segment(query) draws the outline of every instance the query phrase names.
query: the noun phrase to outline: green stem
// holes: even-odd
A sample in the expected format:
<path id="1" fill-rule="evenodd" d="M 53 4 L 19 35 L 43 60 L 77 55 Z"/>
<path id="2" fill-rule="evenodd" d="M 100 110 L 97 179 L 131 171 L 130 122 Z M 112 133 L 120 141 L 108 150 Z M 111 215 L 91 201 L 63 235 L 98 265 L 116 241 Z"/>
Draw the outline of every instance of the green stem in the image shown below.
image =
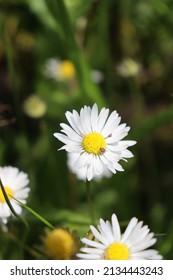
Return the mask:
<path id="1" fill-rule="evenodd" d="M 0 184 L 1 190 L 7 204 L 11 211 L 14 216 L 16 216 L 16 218 L 20 220 L 24 224 L 27 229 L 29 228 L 29 226 L 27 222 L 20 216 L 16 213 L 9 199 L 7 194 L 6 193 L 5 189 L 1 180 L 1 177 L 0 179 Z"/>
<path id="2" fill-rule="evenodd" d="M 90 181 L 86 180 L 86 186 L 87 200 L 88 210 L 92 223 L 94 223 L 94 217 L 93 206 L 91 192 L 91 188 Z"/>
<path id="3" fill-rule="evenodd" d="M 14 200 L 21 206 L 29 212 L 34 216 L 41 221 L 47 226 L 51 229 L 52 229 L 56 228 L 44 218 L 39 214 L 32 209 L 28 206 L 24 204 L 15 198 L 13 197 Z"/>

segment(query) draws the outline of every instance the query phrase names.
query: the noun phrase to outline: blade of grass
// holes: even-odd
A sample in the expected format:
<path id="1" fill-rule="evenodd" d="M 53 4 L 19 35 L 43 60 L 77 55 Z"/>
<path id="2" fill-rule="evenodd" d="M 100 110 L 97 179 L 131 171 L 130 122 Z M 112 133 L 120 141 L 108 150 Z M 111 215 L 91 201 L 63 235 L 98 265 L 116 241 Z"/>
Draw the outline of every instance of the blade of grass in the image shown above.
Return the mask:
<path id="1" fill-rule="evenodd" d="M 36 14 L 38 18 L 41 22 L 41 23 L 45 25 L 46 28 L 51 29 L 55 31 L 56 31 L 61 39 L 64 39 L 64 36 L 63 31 L 60 25 L 55 20 L 52 16 L 48 9 L 46 4 L 45 1 L 41 0 L 36 0 L 38 1 L 32 0 L 26 0 L 26 3 L 31 11 Z"/>
<path id="2" fill-rule="evenodd" d="M 41 221 L 47 226 L 51 229 L 52 229 L 56 228 L 44 218 L 39 214 L 31 208 L 28 206 L 24 204 L 15 198 L 13 197 L 14 200 L 22 207 L 34 216 Z"/>
<path id="3" fill-rule="evenodd" d="M 136 140 L 146 137 L 151 134 L 157 129 L 172 122 L 173 120 L 173 105 L 172 105 L 167 108 L 167 109 L 160 111 L 156 113 L 152 116 L 147 118 L 142 122 L 134 128 L 132 134 L 131 132 L 131 137 L 132 137 Z"/>
<path id="4" fill-rule="evenodd" d="M 105 101 L 104 98 L 97 85 L 94 84 L 91 78 L 90 70 L 87 64 L 82 52 L 79 48 L 79 47 L 75 38 L 75 32 L 72 26 L 71 20 L 66 7 L 64 3 L 64 1 L 60 0 L 56 1 L 52 0 L 45 0 L 47 7 L 55 21 L 56 21 L 58 25 L 60 25 L 63 31 L 63 36 L 61 36 L 61 42 L 65 51 L 74 64 L 76 71 L 81 92 L 81 95 L 83 99 L 85 97 L 93 102 L 96 102 L 98 105 L 103 106 L 105 105 Z"/>

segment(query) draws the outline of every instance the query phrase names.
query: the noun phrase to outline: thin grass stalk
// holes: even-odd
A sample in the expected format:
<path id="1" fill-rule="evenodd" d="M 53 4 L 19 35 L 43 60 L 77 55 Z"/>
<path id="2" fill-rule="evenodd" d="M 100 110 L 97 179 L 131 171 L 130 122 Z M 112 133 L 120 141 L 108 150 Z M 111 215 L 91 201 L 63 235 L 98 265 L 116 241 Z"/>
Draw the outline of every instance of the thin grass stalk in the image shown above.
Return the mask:
<path id="1" fill-rule="evenodd" d="M 91 220 L 91 221 L 93 224 L 95 219 L 94 218 L 93 204 L 91 192 L 91 186 L 90 181 L 86 180 L 86 185 L 87 201 L 88 210 Z"/>
<path id="2" fill-rule="evenodd" d="M 51 229 L 52 229 L 56 228 L 44 218 L 39 214 L 28 206 L 24 204 L 15 198 L 13 197 L 14 200 L 22 207 L 34 216 L 39 220 L 41 221 L 47 226 Z"/>

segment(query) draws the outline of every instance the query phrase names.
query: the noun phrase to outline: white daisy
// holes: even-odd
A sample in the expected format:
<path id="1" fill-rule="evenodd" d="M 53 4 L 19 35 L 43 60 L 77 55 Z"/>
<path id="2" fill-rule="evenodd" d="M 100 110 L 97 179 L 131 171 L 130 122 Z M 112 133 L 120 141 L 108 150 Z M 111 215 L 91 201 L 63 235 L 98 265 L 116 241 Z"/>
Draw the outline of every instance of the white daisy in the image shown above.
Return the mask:
<path id="1" fill-rule="evenodd" d="M 121 140 L 127 135 L 130 128 L 124 124 L 119 125 L 121 119 L 116 111 L 112 112 L 108 118 L 109 110 L 103 107 L 99 114 L 98 107 L 95 103 L 92 108 L 85 106 L 80 111 L 80 115 L 74 109 L 72 113 L 68 111 L 66 113 L 66 117 L 70 125 L 63 123 L 59 124 L 62 128 L 61 133 L 54 133 L 55 137 L 65 144 L 60 150 L 64 149 L 68 152 L 72 153 L 76 155 L 76 160 L 74 164 L 74 169 L 77 170 L 84 167 L 86 168 L 86 179 L 89 180 L 102 174 L 105 169 L 109 169 L 111 172 L 116 173 L 116 171 L 123 171 L 122 166 L 118 162 L 122 159 L 134 157 L 133 155 L 127 148 L 135 144 L 135 141 L 127 141 Z"/>
<path id="2" fill-rule="evenodd" d="M 17 214 L 20 215 L 22 211 L 22 210 L 21 206 L 11 197 L 17 198 L 16 199 L 25 204 L 30 189 L 27 186 L 29 182 L 28 175 L 25 173 L 19 170 L 18 168 L 9 166 L 4 166 L 6 167 L 0 167 L 0 176 L 1 180 L 12 206 Z M 0 187 L 0 221 L 7 224 L 7 220 L 12 214 L 6 202 L 1 189 Z"/>
<path id="3" fill-rule="evenodd" d="M 73 80 L 75 77 L 75 69 L 73 63 L 69 60 L 62 60 L 55 58 L 51 58 L 46 61 L 45 66 L 44 74 L 49 78 L 53 79 L 57 81 L 64 81 Z"/>
<path id="4" fill-rule="evenodd" d="M 91 72 L 91 77 L 93 81 L 97 84 L 101 83 L 104 79 L 104 77 L 103 73 L 98 70 L 94 69 L 92 69 Z"/>
<path id="5" fill-rule="evenodd" d="M 124 59 L 120 64 L 118 64 L 117 68 L 117 72 L 120 73 L 118 74 L 125 78 L 132 77 L 134 77 L 138 75 L 141 69 L 141 65 L 137 62 L 134 60 L 130 58 L 128 58 Z"/>
<path id="6" fill-rule="evenodd" d="M 130 221 L 124 233 L 122 235 L 120 228 L 119 223 L 115 214 L 112 214 L 112 224 L 108 221 L 105 222 L 103 219 L 100 219 L 100 223 L 97 230 L 94 226 L 90 226 L 93 235 L 96 240 L 92 240 L 85 238 L 80 239 L 84 243 L 86 247 L 83 247 L 79 250 L 83 253 L 78 253 L 77 256 L 80 259 L 92 259 L 121 260 L 141 260 L 145 259 L 148 260 L 150 259 L 155 260 L 162 259 L 157 250 L 151 249 L 147 249 L 151 246 L 156 243 L 156 238 L 153 238 L 154 234 L 150 232 L 150 230 L 147 225 L 143 226 L 143 221 L 138 222 L 138 219 L 134 217 Z"/>

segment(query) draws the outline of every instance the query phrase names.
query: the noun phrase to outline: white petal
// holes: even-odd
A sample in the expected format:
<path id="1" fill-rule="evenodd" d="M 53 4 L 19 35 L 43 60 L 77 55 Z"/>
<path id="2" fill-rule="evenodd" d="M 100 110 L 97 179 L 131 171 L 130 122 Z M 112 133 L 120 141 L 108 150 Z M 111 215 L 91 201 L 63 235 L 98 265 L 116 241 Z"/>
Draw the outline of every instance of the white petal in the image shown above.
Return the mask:
<path id="1" fill-rule="evenodd" d="M 86 253 L 91 254 L 92 253 L 102 255 L 104 251 L 100 249 L 94 248 L 82 247 L 81 249 L 80 247 L 80 251 L 83 253 Z"/>
<path id="2" fill-rule="evenodd" d="M 138 230 L 134 230 L 133 233 L 130 238 L 132 240 L 133 244 L 137 245 L 138 243 L 142 242 L 142 239 L 143 241 L 148 234 L 149 232 L 149 230 L 147 226 L 144 226 L 141 230 L 137 231 Z"/>
<path id="3" fill-rule="evenodd" d="M 117 162 L 115 162 L 114 165 L 113 165 L 116 170 L 121 172 L 124 171 L 124 170 L 121 165 Z"/>
<path id="4" fill-rule="evenodd" d="M 104 125 L 107 119 L 109 113 L 109 109 L 102 108 L 102 111 L 101 109 L 100 113 L 98 117 L 98 121 L 97 125 L 98 129 L 98 132 L 101 132 Z"/>
<path id="5" fill-rule="evenodd" d="M 81 143 L 82 139 L 81 135 L 80 135 L 74 130 L 69 126 L 63 123 L 59 125 L 64 129 L 62 130 L 61 131 L 67 135 L 70 139 L 74 141 L 79 142 Z"/>
<path id="6" fill-rule="evenodd" d="M 12 205 L 16 213 L 19 215 L 21 214 L 22 210 L 21 206 L 16 203 L 12 202 Z"/>
<path id="7" fill-rule="evenodd" d="M 138 221 L 137 218 L 136 219 L 135 217 L 131 219 L 123 235 L 122 234 L 121 242 L 124 243 L 128 238 L 132 231 L 136 225 Z"/>
<path id="8" fill-rule="evenodd" d="M 90 226 L 90 228 L 93 234 L 96 238 L 97 239 L 103 244 L 106 245 L 108 245 L 108 242 L 107 238 L 106 238 L 101 234 L 100 233 L 94 226 Z"/>
<path id="9" fill-rule="evenodd" d="M 73 162 L 75 168 L 79 168 L 89 164 L 91 157 L 89 154 L 85 153 L 81 154 L 77 154 L 76 160 L 74 162 L 74 164 Z"/>
<path id="10" fill-rule="evenodd" d="M 90 181 L 93 177 L 94 176 L 93 167 L 92 165 L 89 165 L 87 169 L 87 180 Z"/>
<path id="11" fill-rule="evenodd" d="M 87 134 L 91 132 L 91 126 L 90 117 L 91 119 L 90 115 L 91 111 L 90 113 L 91 109 L 90 108 L 85 106 L 85 107 L 81 109 L 80 114 L 80 121 L 83 129 L 86 135 Z"/>
<path id="12" fill-rule="evenodd" d="M 121 232 L 118 220 L 116 215 L 114 213 L 112 216 L 112 228 L 115 242 L 119 242 L 121 237 Z"/>
<path id="13" fill-rule="evenodd" d="M 157 240 L 158 239 L 154 238 L 148 241 L 143 242 L 139 245 L 138 246 L 134 246 L 133 251 L 134 252 L 140 251 L 148 248 L 155 244 Z"/>
<path id="14" fill-rule="evenodd" d="M 86 238 L 82 238 L 81 241 L 83 243 L 89 246 L 100 249 L 105 250 L 106 246 L 104 244 L 94 241 L 90 240 Z"/>
<path id="15" fill-rule="evenodd" d="M 84 254 L 80 253 L 82 254 L 79 253 L 75 255 L 80 259 L 95 260 L 101 259 L 101 256 L 98 254 Z"/>
<path id="16" fill-rule="evenodd" d="M 80 135 L 81 133 L 84 134 L 84 130 L 83 130 L 80 122 L 80 118 L 77 112 L 78 111 L 73 110 L 73 113 L 72 113 L 68 111 L 65 114 L 68 121 L 72 128 Z"/>
<path id="17" fill-rule="evenodd" d="M 108 221 L 106 221 L 106 225 L 108 230 L 110 234 L 109 235 L 109 239 L 110 243 L 114 243 L 114 237 L 112 229 L 112 226 L 110 222 Z"/>
<path id="18" fill-rule="evenodd" d="M 95 175 L 98 176 L 100 175 L 103 174 L 105 167 L 101 160 L 100 161 L 100 157 L 96 155 L 97 156 L 92 156 L 92 162 L 94 170 L 94 177 Z"/>
<path id="19" fill-rule="evenodd" d="M 130 158 L 131 158 L 135 155 L 131 154 L 133 153 L 127 150 L 124 150 L 123 152 L 122 150 L 121 157 Z"/>
<path id="20" fill-rule="evenodd" d="M 113 236 L 111 232 L 110 233 L 109 229 L 103 219 L 100 219 L 100 230 L 103 235 L 107 238 L 108 242 L 108 244 L 111 244 L 112 242 Z"/>
<path id="21" fill-rule="evenodd" d="M 136 144 L 137 142 L 136 141 L 128 140 L 122 140 L 121 143 L 122 141 L 125 145 L 130 146 L 132 146 Z"/>
<path id="22" fill-rule="evenodd" d="M 97 131 L 98 115 L 98 108 L 96 104 L 94 104 L 91 111 L 91 123 L 92 131 L 95 132 Z"/>
<path id="23" fill-rule="evenodd" d="M 60 133 L 54 133 L 53 135 L 59 140 L 64 143 L 67 144 L 69 144 L 71 142 L 69 138 L 65 135 Z"/>
<path id="24" fill-rule="evenodd" d="M 151 249 L 149 250 L 142 251 L 135 253 L 132 254 L 133 258 L 139 257 L 145 259 L 161 259 L 161 256 L 159 255 L 157 250 Z"/>
<path id="25" fill-rule="evenodd" d="M 119 130 L 121 131 L 118 131 L 112 135 L 112 136 L 107 138 L 106 142 L 109 144 L 115 144 L 116 143 L 126 136 L 127 136 L 128 132 L 124 130 L 125 131 Z"/>
<path id="26" fill-rule="evenodd" d="M 120 122 L 121 120 L 120 116 L 119 118 L 117 112 L 115 111 L 113 111 L 109 117 L 106 123 L 101 132 L 102 132 L 102 134 L 106 137 L 110 135 L 116 128 Z"/>

